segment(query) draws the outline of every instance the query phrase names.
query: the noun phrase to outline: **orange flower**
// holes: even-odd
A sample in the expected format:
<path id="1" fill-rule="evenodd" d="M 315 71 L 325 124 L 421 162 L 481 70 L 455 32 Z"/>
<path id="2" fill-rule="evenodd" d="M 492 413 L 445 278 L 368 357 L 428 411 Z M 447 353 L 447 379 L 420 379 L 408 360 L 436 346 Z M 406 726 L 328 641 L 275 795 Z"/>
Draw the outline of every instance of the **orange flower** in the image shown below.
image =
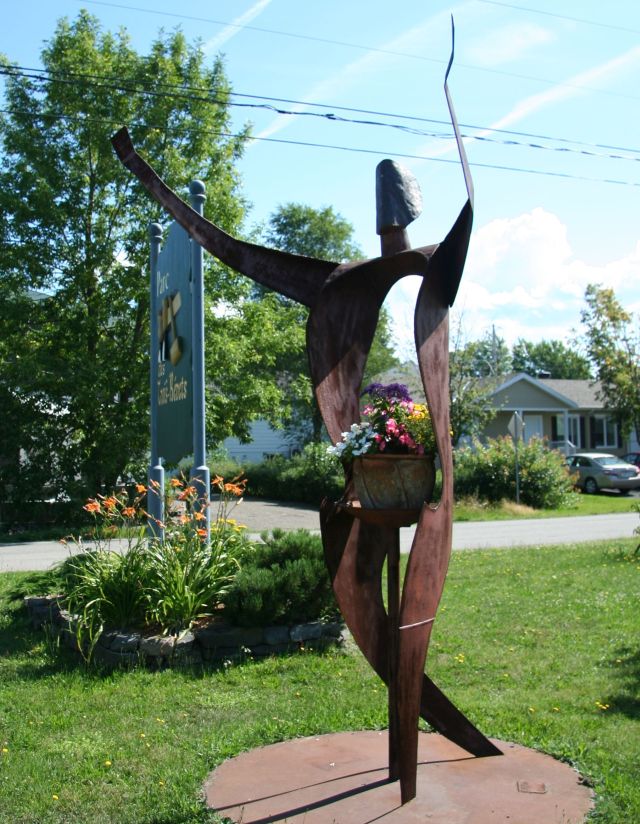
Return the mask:
<path id="1" fill-rule="evenodd" d="M 83 507 L 86 511 L 91 512 L 100 512 L 101 508 L 100 504 L 97 500 L 93 499 L 89 499 L 89 501 Z"/>
<path id="2" fill-rule="evenodd" d="M 201 512 L 195 512 L 194 515 L 195 520 L 202 521 L 202 520 L 206 520 L 206 515 Z"/>
<path id="3" fill-rule="evenodd" d="M 160 486 L 159 482 L 154 479 L 151 479 L 150 482 L 150 486 L 156 489 L 158 489 Z"/>
<path id="4" fill-rule="evenodd" d="M 195 487 L 191 485 L 185 487 L 178 496 L 178 500 L 185 500 L 196 495 L 197 491 Z"/>
<path id="5" fill-rule="evenodd" d="M 244 495 L 244 490 L 245 484 L 227 483 L 224 486 L 224 490 L 233 494 L 233 495 L 240 496 Z"/>
<path id="6" fill-rule="evenodd" d="M 136 483 L 136 489 L 137 493 L 141 494 L 147 492 L 147 487 L 143 484 L 138 483 L 137 485 Z"/>
<path id="7" fill-rule="evenodd" d="M 113 511 L 117 507 L 118 501 L 114 496 L 110 496 L 104 499 L 104 505 L 108 510 Z"/>
<path id="8" fill-rule="evenodd" d="M 136 514 L 136 508 L 132 506 L 128 506 L 124 508 L 123 508 L 122 512 L 123 516 L 128 517 L 134 517 Z"/>
<path id="9" fill-rule="evenodd" d="M 217 487 L 221 490 L 223 488 L 224 480 L 222 476 L 218 475 L 217 475 L 211 480 L 211 485 Z"/>
<path id="10" fill-rule="evenodd" d="M 206 537 L 207 535 L 207 530 L 202 528 L 198 528 L 196 531 L 199 536 L 202 537 Z"/>
<path id="11" fill-rule="evenodd" d="M 170 485 L 173 487 L 182 487 L 183 485 L 182 481 L 180 479 L 176 478 L 171 478 L 170 481 Z"/>

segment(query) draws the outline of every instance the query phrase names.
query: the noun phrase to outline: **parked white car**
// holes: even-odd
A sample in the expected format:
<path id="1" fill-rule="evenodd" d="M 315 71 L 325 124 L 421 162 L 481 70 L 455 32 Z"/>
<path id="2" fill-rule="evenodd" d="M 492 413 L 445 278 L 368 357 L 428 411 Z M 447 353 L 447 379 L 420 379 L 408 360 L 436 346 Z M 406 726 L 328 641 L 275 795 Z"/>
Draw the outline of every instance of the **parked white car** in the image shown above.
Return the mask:
<path id="1" fill-rule="evenodd" d="M 577 473 L 578 478 L 575 484 L 587 493 L 593 494 L 603 489 L 616 489 L 625 494 L 634 489 L 640 489 L 640 469 L 618 457 L 610 454 L 598 453 L 577 453 L 569 458 L 567 462 L 571 473 Z"/>

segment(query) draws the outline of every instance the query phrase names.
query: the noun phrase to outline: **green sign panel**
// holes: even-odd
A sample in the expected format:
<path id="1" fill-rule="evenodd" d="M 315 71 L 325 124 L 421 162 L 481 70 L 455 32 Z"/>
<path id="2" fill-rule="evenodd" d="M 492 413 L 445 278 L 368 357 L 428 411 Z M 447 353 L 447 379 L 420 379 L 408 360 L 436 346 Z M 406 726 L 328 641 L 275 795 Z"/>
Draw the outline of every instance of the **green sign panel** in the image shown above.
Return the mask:
<path id="1" fill-rule="evenodd" d="M 156 271 L 155 294 L 158 328 L 156 346 L 158 362 L 157 395 L 157 452 L 167 463 L 172 464 L 193 452 L 193 410 L 191 245 L 188 234 L 176 223 L 172 223 L 167 234 L 166 241 L 159 255 Z"/>

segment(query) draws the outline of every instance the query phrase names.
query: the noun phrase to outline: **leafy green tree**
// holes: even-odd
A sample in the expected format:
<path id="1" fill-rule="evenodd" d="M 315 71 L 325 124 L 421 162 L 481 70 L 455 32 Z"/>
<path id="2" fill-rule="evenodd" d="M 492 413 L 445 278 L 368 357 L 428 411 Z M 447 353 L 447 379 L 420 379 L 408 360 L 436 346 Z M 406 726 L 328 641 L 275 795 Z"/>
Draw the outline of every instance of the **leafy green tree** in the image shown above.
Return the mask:
<path id="1" fill-rule="evenodd" d="M 353 241 L 353 226 L 330 206 L 318 209 L 299 203 L 288 203 L 278 207 L 269 219 L 269 224 L 265 232 L 265 243 L 286 252 L 340 262 L 352 261 L 362 257 L 362 252 Z"/>
<path id="2" fill-rule="evenodd" d="M 330 207 L 318 209 L 302 204 L 289 203 L 280 206 L 270 217 L 264 236 L 265 244 L 284 251 L 340 262 L 362 258 L 362 252 L 353 241 L 353 226 Z M 308 315 L 307 308 L 279 296 L 274 301 L 279 332 L 288 345 L 277 365 L 281 378 L 288 387 L 290 401 L 288 427 L 293 437 L 304 437 L 305 431 L 310 439 L 317 442 L 322 438 L 322 421 L 312 390 L 307 361 L 304 332 Z M 374 375 L 399 364 L 394 352 L 389 316 L 383 306 L 364 377 L 365 386 Z M 257 290 L 257 294 L 264 294 L 264 290 Z"/>
<path id="3" fill-rule="evenodd" d="M 467 346 L 454 349 L 450 354 L 449 368 L 450 372 L 449 392 L 450 396 L 450 415 L 452 434 L 452 442 L 455 447 L 463 436 L 474 439 L 480 436 L 489 422 L 495 417 L 496 411 L 491 402 L 491 393 L 496 384 L 496 380 L 489 378 L 479 378 L 476 373 L 476 363 L 474 350 Z"/>
<path id="4" fill-rule="evenodd" d="M 503 338 L 497 335 L 493 329 L 478 340 L 468 342 L 464 347 L 463 359 L 465 370 L 478 377 L 489 377 L 496 378 L 507 374 L 512 371 L 512 361 L 510 352 Z"/>
<path id="5" fill-rule="evenodd" d="M 581 321 L 585 328 L 583 338 L 587 356 L 592 364 L 596 378 L 601 384 L 601 397 L 618 418 L 624 437 L 633 429 L 638 440 L 640 440 L 640 334 L 638 330 L 638 320 L 625 310 L 616 297 L 612 289 L 590 283 L 585 292 L 586 307 L 581 313 Z"/>
<path id="6" fill-rule="evenodd" d="M 520 338 L 513 346 L 512 353 L 513 371 L 525 373 L 534 377 L 544 374 L 553 379 L 580 379 L 585 380 L 591 378 L 591 372 L 588 360 L 579 353 L 559 340 L 552 340 L 536 343 Z"/>
<path id="7" fill-rule="evenodd" d="M 246 134 L 230 138 L 229 85 L 220 59 L 207 66 L 201 49 L 189 45 L 181 33 L 160 34 L 145 56 L 133 50 L 125 32 L 105 33 L 96 19 L 83 10 L 73 22 L 62 19 L 42 52 L 43 72 L 25 72 L 1 61 L 6 78 L 5 110 L 0 120 L 0 314 L 11 321 L 3 324 L 0 382 L 7 397 L 1 439 L 14 448 L 4 467 L 5 493 L 39 496 L 47 483 L 57 494 L 92 494 L 114 483 L 131 459 L 143 457 L 148 444 L 148 223 L 166 219 L 132 175 L 116 159 L 109 138 L 123 123 L 128 125 L 137 146 L 174 189 L 185 192 L 191 179 L 203 179 L 207 193 L 205 214 L 228 231 L 238 232 L 245 212 L 235 165 L 243 150 Z M 211 327 L 209 332 L 216 393 L 209 410 L 209 427 L 218 440 L 244 430 L 250 417 L 272 415 L 283 395 L 266 368 L 278 353 L 255 354 L 280 342 L 253 305 L 245 315 L 243 298 L 250 294 L 250 283 L 209 260 L 205 277 Z M 14 455 L 18 444 L 29 455 L 16 474 Z M 214 365 L 221 360 L 227 372 Z"/>

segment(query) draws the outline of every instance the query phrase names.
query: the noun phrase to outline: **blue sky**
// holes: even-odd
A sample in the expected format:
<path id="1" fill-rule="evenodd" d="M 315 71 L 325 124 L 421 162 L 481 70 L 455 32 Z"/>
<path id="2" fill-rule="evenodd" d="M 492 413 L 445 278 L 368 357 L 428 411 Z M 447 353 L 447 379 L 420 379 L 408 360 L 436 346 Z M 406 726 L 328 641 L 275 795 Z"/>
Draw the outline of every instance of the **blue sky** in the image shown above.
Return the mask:
<path id="1" fill-rule="evenodd" d="M 442 240 L 465 200 L 463 179 L 452 140 L 442 85 L 450 48 L 450 14 L 456 22 L 456 56 L 449 83 L 467 149 L 476 191 L 476 215 L 468 262 L 454 311 L 466 339 L 478 338 L 492 327 L 507 340 L 558 338 L 568 341 L 579 322 L 585 286 L 592 281 L 613 287 L 627 309 L 640 314 L 640 3 L 614 0 L 606 4 L 573 0 L 522 0 L 522 4 L 482 0 L 387 3 L 380 0 L 211 0 L 94 2 L 22 0 L 3 9 L 0 50 L 20 66 L 39 66 L 39 50 L 61 16 L 74 17 L 84 6 L 109 29 L 127 28 L 137 49 L 144 52 L 159 28 L 181 28 L 191 41 L 199 38 L 208 56 L 221 52 L 239 103 L 266 103 L 295 113 L 282 116 L 267 108 L 233 108 L 236 126 L 251 120 L 255 137 L 240 165 L 246 196 L 253 205 L 248 225 L 263 221 L 282 203 L 297 201 L 317 207 L 331 205 L 355 226 L 356 239 L 367 257 L 380 253 L 375 229 L 375 165 L 389 155 L 411 168 L 423 188 L 424 212 L 408 229 L 414 246 Z M 407 279 L 396 287 L 389 300 L 400 350 L 410 356 L 416 279 Z M 369 122 L 365 124 L 311 116 L 320 113 Z"/>

